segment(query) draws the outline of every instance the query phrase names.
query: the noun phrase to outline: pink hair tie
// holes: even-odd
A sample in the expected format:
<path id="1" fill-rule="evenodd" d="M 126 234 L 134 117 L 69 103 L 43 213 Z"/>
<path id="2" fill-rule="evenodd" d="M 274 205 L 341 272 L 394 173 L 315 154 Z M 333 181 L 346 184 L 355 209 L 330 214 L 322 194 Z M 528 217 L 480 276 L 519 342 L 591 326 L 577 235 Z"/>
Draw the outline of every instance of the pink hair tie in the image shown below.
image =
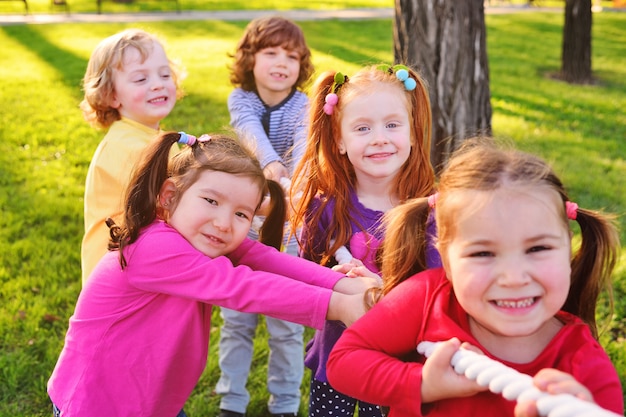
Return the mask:
<path id="1" fill-rule="evenodd" d="M 435 208 L 438 197 L 438 193 L 434 193 L 428 197 L 428 204 L 431 209 L 434 208 Z"/>
<path id="2" fill-rule="evenodd" d="M 185 144 L 189 146 L 191 146 L 195 143 L 197 139 L 195 136 L 186 134 L 187 133 L 180 131 L 182 132 L 178 132 L 180 136 L 178 143 Z"/>
<path id="3" fill-rule="evenodd" d="M 207 134 L 204 134 L 197 138 L 198 143 L 199 142 L 209 142 L 211 140 L 211 136 Z"/>
<path id="4" fill-rule="evenodd" d="M 576 220 L 577 216 L 578 205 L 575 203 L 570 201 L 566 201 L 565 204 L 566 214 L 568 219 L 572 220 Z"/>
<path id="5" fill-rule="evenodd" d="M 333 112 L 335 107 L 338 102 L 338 98 L 337 94 L 333 93 L 330 93 L 326 95 L 325 100 L 325 104 L 323 107 L 324 112 L 328 115 L 332 115 Z"/>

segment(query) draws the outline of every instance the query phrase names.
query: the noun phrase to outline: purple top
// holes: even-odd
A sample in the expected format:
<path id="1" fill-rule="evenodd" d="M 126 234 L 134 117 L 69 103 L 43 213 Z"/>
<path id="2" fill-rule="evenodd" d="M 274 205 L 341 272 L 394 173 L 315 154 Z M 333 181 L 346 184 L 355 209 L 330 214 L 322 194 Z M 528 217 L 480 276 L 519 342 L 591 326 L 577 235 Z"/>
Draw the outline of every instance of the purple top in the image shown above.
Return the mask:
<path id="1" fill-rule="evenodd" d="M 352 235 L 349 241 L 345 246 L 355 258 L 360 259 L 369 270 L 379 273 L 375 260 L 377 250 L 383 238 L 384 232 L 381 227 L 381 223 L 384 212 L 368 209 L 360 203 L 355 192 L 350 190 L 350 202 L 353 210 L 350 214 L 351 221 Z M 346 328 L 344 324 L 338 321 L 326 321 L 323 329 L 316 331 L 314 337 L 307 343 L 305 358 L 305 365 L 312 370 L 315 379 L 322 382 L 328 382 L 326 374 L 326 364 L 331 350 L 343 332 Z M 331 198 L 321 216 L 317 234 L 313 236 L 311 246 L 307 248 L 308 230 L 304 227 L 302 233 L 302 241 L 306 243 L 303 253 L 309 253 L 320 254 L 326 238 L 325 232 L 329 229 L 335 206 L 335 198 Z M 441 263 L 439 255 L 433 244 L 429 244 L 426 251 L 426 260 L 428 268 L 439 267 Z M 311 202 L 309 213 L 319 209 L 321 205 L 320 196 Z M 435 235 L 435 225 L 431 217 L 427 228 L 429 237 Z M 319 263 L 321 257 L 306 256 Z M 357 224 L 361 225 L 366 231 L 360 229 Z M 432 242 L 431 237 L 428 242 Z"/>

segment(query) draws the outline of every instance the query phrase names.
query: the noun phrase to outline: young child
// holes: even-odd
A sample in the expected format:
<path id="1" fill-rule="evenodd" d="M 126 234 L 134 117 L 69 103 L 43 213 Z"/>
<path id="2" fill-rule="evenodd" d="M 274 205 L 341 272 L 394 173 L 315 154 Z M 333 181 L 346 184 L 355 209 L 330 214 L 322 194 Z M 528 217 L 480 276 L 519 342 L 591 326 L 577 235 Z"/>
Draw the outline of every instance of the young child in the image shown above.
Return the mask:
<path id="1" fill-rule="evenodd" d="M 372 66 L 364 68 L 349 78 L 334 72 L 326 72 L 319 77 L 314 86 L 311 100 L 309 137 L 304 155 L 294 174 L 293 190 L 302 191 L 302 197 L 295 209 L 294 223 L 301 228 L 302 257 L 332 267 L 336 262 L 334 255 L 340 247 L 346 246 L 355 260 L 349 262 L 348 269 L 361 264 L 377 274 L 376 251 L 385 231 L 380 227 L 380 220 L 385 212 L 410 198 L 428 195 L 433 190 L 434 176 L 429 156 L 431 129 L 430 103 L 426 85 L 417 73 L 407 67 Z M 312 370 L 309 405 L 309 416 L 327 416 L 330 409 L 334 416 L 353 416 L 357 400 L 343 394 L 328 382 L 326 374 L 326 362 L 331 349 L 345 328 L 340 322 L 326 322 L 323 331 L 317 331 L 307 347 L 305 365 Z M 359 416 L 380 416 L 379 406 L 361 402 L 359 406 Z M 437 265 L 438 258 L 433 246 L 430 251 L 429 266 Z"/>
<path id="2" fill-rule="evenodd" d="M 301 158 L 306 136 L 306 129 L 308 98 L 301 90 L 314 72 L 310 53 L 301 28 L 291 21 L 282 17 L 273 16 L 258 18 L 249 23 L 236 49 L 230 79 L 235 88 L 227 99 L 232 124 L 239 136 L 252 142 L 267 178 L 289 184 L 295 163 Z M 219 365 L 222 373 L 214 391 L 222 396 L 220 404 L 220 417 L 243 417 L 250 399 L 246 386 L 252 360 L 254 338 L 260 316 L 222 308 L 223 323 L 220 334 L 219 351 Z M 266 316 L 270 352 L 267 373 L 267 388 L 270 394 L 268 405 L 269 412 L 276 417 L 296 416 L 300 405 L 300 387 L 303 376 L 303 326 Z M 297 241 L 287 233 L 282 246 L 287 253 L 297 256 Z M 258 237 L 253 225 L 249 237 L 254 239 Z"/>
<path id="3" fill-rule="evenodd" d="M 502 149 L 477 140 L 466 143 L 450 161 L 439 181 L 439 192 L 430 198 L 417 199 L 396 208 L 390 218 L 383 250 L 383 278 L 391 280 L 386 285 L 383 298 L 365 316 L 346 331 L 331 354 L 328 363 L 328 379 L 339 389 L 360 399 L 390 407 L 389 416 L 513 416 L 515 403 L 463 376 L 456 374 L 450 364 L 451 357 L 459 347 L 476 350 L 522 373 L 537 377 L 535 383 L 540 389 L 553 393 L 565 392 L 590 398 L 603 408 L 623 414 L 623 397 L 619 379 L 608 357 L 596 339 L 595 309 L 599 293 L 608 284 L 619 252 L 619 239 L 610 217 L 577 206 L 570 201 L 560 180 L 542 159 L 522 152 Z M 406 266 L 414 261 L 422 243 L 412 237 L 423 230 L 429 203 L 436 207 L 437 243 L 444 267 L 411 275 L 408 266 L 396 268 L 400 272 L 387 274 L 386 263 L 404 257 Z M 417 356 L 416 347 L 422 341 L 442 342 L 427 360 Z M 567 220 L 575 220 L 580 227 L 582 241 L 579 250 L 572 252 L 572 234 Z M 518 416 L 527 415 L 532 406 L 524 410 L 518 409 Z"/>
<path id="4" fill-rule="evenodd" d="M 108 253 L 101 259 L 81 293 L 65 339 L 65 345 L 48 384 L 48 392 L 57 412 L 65 416 L 176 416 L 182 408 L 206 365 L 212 304 L 254 313 L 262 313 L 321 329 L 325 319 L 341 320 L 349 324 L 364 312 L 361 292 L 369 280 L 358 281 L 304 260 L 281 253 L 270 247 L 245 238 L 253 218 L 270 184 L 273 192 L 269 228 L 284 224 L 284 195 L 279 185 L 266 181 L 255 155 L 233 139 L 220 136 L 195 138 L 181 133 L 165 133 L 149 146 L 126 192 L 123 223 L 111 229 L 111 246 L 119 249 Z M 170 147 L 178 142 L 191 144 L 168 163 Z"/>
<path id="5" fill-rule="evenodd" d="M 108 130 L 95 152 L 90 164 L 86 179 L 84 202 L 84 217 L 85 231 L 81 248 L 82 280 L 84 284 L 99 260 L 107 251 L 109 231 L 105 223 L 107 217 L 117 220 L 123 211 L 122 197 L 128 183 L 132 167 L 145 147 L 152 141 L 158 132 L 160 122 L 171 112 L 181 91 L 179 84 L 183 77 L 182 71 L 167 57 L 162 44 L 154 35 L 138 29 L 128 29 L 102 40 L 91 55 L 83 80 L 84 98 L 80 106 L 87 121 L 94 127 Z"/>

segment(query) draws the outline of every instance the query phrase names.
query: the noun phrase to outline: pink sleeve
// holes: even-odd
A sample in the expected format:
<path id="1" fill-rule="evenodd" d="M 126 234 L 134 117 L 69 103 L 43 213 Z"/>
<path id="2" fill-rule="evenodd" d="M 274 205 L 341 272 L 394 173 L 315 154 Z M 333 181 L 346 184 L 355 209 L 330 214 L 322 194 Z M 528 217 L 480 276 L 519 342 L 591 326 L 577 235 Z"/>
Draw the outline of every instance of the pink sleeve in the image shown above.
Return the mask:
<path id="1" fill-rule="evenodd" d="M 245 265 L 255 270 L 269 272 L 286 276 L 309 284 L 326 288 L 333 288 L 337 281 L 345 276 L 328 268 L 307 260 L 280 252 L 273 248 L 247 238 L 238 249 L 227 256 L 232 261 L 234 265 Z"/>
<path id="2" fill-rule="evenodd" d="M 303 277 L 302 281 L 278 274 L 254 269 L 244 265 L 234 266 L 229 259 L 223 256 L 212 259 L 195 250 L 181 235 L 167 225 L 152 226 L 132 245 L 128 249 L 126 257 L 128 262 L 125 273 L 130 284 L 145 291 L 174 295 L 245 312 L 258 313 L 316 328 L 323 328 L 332 291 L 320 286 L 311 285 L 306 281 L 316 281 L 313 277 L 304 277 L 312 272 L 308 269 L 301 271 Z M 328 276 L 324 282 L 332 287 L 332 281 Z M 319 273 L 327 268 L 319 267 Z M 296 257 L 284 255 L 287 259 Z M 267 258 L 276 260 L 272 255 Z"/>

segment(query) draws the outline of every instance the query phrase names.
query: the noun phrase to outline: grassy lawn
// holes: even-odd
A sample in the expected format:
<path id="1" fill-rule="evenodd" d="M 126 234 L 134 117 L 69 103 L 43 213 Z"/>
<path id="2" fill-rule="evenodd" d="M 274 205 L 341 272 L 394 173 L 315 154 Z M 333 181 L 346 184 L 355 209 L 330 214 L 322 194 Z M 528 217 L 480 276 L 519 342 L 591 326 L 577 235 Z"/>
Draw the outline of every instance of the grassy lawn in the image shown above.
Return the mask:
<path id="1" fill-rule="evenodd" d="M 77 106 L 81 98 L 80 82 L 91 50 L 102 39 L 132 24 L 99 24 L 20 25 L 0 27 L 0 187 L 0 403 L 0 416 L 50 416 L 50 408 L 45 386 L 60 351 L 68 321 L 80 289 L 80 244 L 82 236 L 83 185 L 89 161 L 103 133 L 93 130 L 84 122 Z M 550 77 L 559 67 L 563 15 L 550 13 L 487 16 L 494 135 L 514 141 L 520 148 L 537 153 L 553 162 L 576 202 L 584 208 L 602 208 L 619 214 L 622 243 L 626 243 L 626 180 L 626 13 L 602 13 L 594 15 L 593 62 L 596 85 L 571 87 Z M 159 34 L 166 40 L 169 56 L 180 58 L 190 73 L 184 84 L 187 95 L 164 122 L 162 127 L 196 134 L 222 130 L 229 124 L 225 100 L 231 88 L 228 82 L 227 53 L 231 53 L 247 22 L 144 22 L 138 26 Z M 362 64 L 392 60 L 392 22 L 387 19 L 366 21 L 328 21 L 302 22 L 318 71 L 333 68 L 349 74 Z M 599 312 L 600 322 L 607 324 L 601 340 L 626 383 L 626 261 L 622 260 L 615 277 L 615 315 L 608 316 L 606 308 Z M 191 417 L 211 417 L 217 414 L 219 399 L 211 394 L 218 375 L 216 348 L 220 322 L 216 316 L 207 370 L 185 408 Z M 268 352 L 263 337 L 257 339 L 256 359 L 259 365 L 250 378 L 252 397 L 249 416 L 263 416 L 266 401 L 264 367 Z M 327 0 L 322 7 L 391 7 L 383 1 L 370 0 L 337 1 Z M 302 416 L 306 415 L 307 377 L 303 385 Z M 21 7 L 19 2 L 0 2 L 0 13 L 13 6 Z M 306 3 L 293 0 L 279 4 L 302 8 Z M 72 0 L 73 10 L 77 11 L 80 3 L 91 4 L 91 0 Z M 250 7 L 272 8 L 268 2 L 251 2 Z M 203 8 L 220 6 L 221 2 L 203 2 Z M 39 4 L 47 11 L 48 1 L 39 0 Z M 228 3 L 230 10 L 244 4 Z M 185 9 L 192 0 L 183 0 Z"/>
<path id="2" fill-rule="evenodd" d="M 184 11 L 197 10 L 226 10 L 261 9 L 276 10 L 309 9 L 329 10 L 347 8 L 394 8 L 394 0 L 320 0 L 312 2 L 307 0 L 231 0 L 227 1 L 215 0 L 178 0 L 180 9 Z M 176 11 L 176 0 L 102 0 L 102 13 L 108 13 Z M 54 0 L 27 0 L 30 13 L 66 13 L 65 7 L 61 5 L 52 6 Z M 97 13 L 97 0 L 65 0 L 69 6 L 70 13 Z M 23 14 L 25 10 L 24 2 L 18 0 L 0 1 L 0 14 Z M 488 2 L 493 6 L 526 5 L 528 0 L 492 0 Z M 564 7 L 564 0 L 534 0 L 537 5 L 543 7 Z M 602 7 L 611 7 L 613 0 L 601 0 Z"/>

